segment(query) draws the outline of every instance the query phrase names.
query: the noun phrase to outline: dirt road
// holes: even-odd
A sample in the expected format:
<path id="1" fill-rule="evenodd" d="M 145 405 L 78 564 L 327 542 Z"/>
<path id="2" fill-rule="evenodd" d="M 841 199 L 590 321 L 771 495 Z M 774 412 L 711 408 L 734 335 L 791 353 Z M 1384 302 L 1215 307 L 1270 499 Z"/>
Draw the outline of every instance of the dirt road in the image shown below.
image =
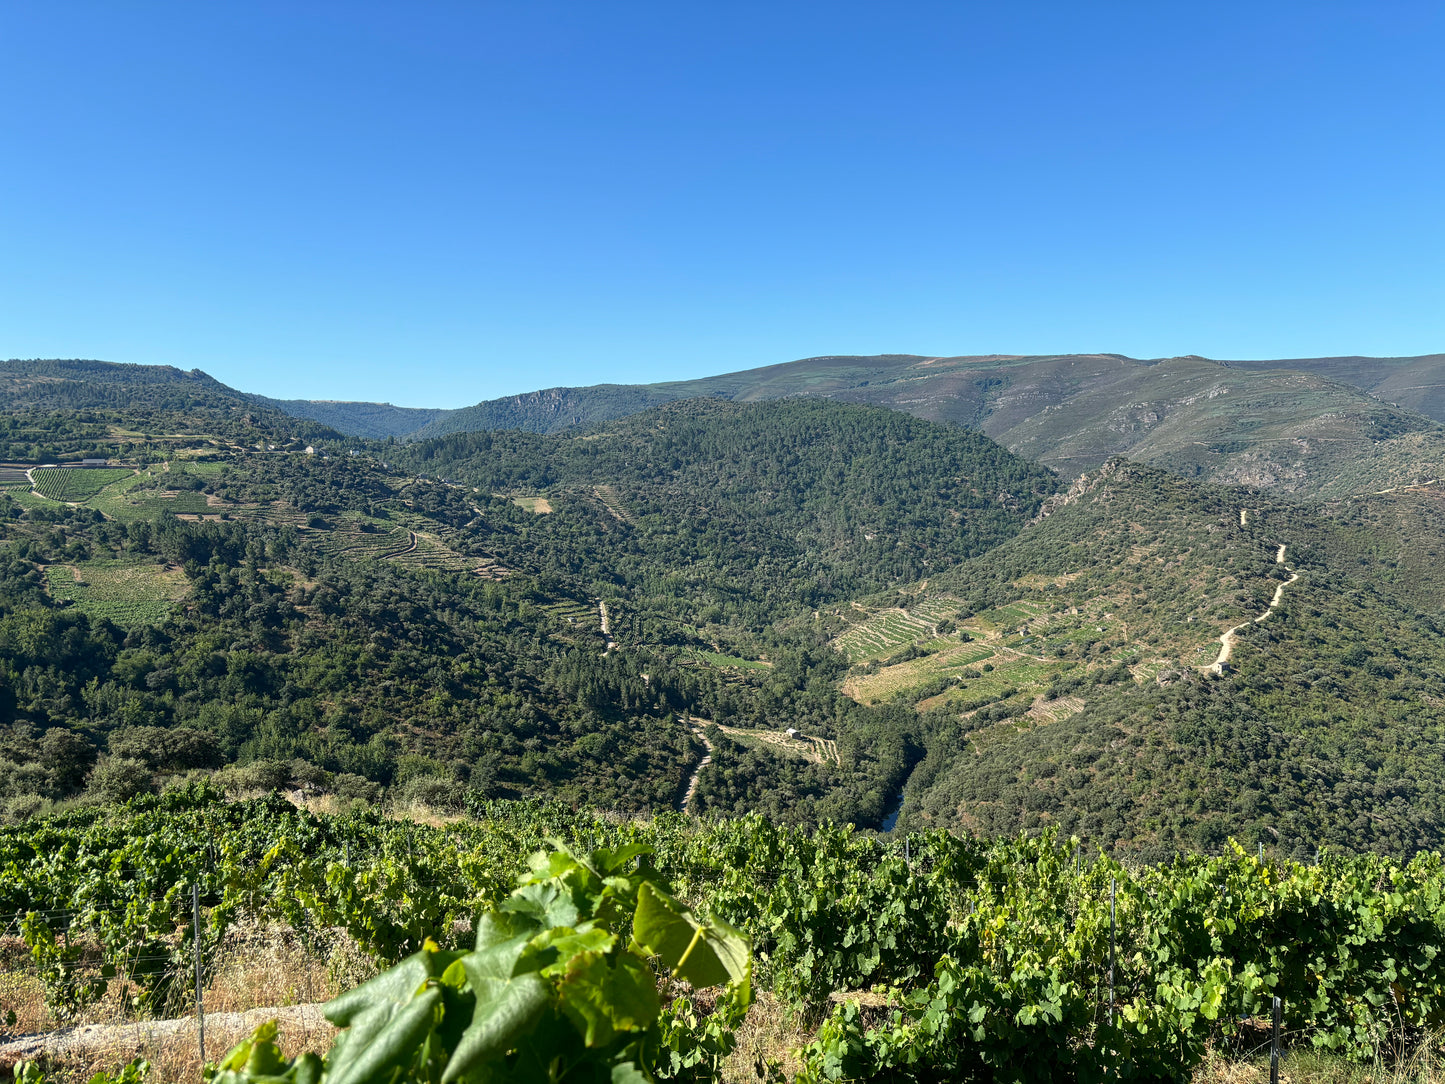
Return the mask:
<path id="1" fill-rule="evenodd" d="M 1286 569 L 1291 572 L 1290 579 L 1278 585 L 1269 605 L 1264 612 L 1250 621 L 1234 626 L 1219 637 L 1221 645 L 1218 657 L 1214 663 L 1201 669 L 1205 672 L 1218 676 L 1223 676 L 1225 666 L 1229 663 L 1239 632 L 1253 625 L 1264 622 L 1280 604 L 1285 588 L 1296 582 L 1300 577 L 1299 573 L 1292 569 Z M 1277 564 L 1284 565 L 1287 548 L 1285 544 L 1280 544 L 1276 559 Z"/>
<path id="2" fill-rule="evenodd" d="M 684 812 L 690 812 L 701 770 L 712 762 L 713 745 L 701 729 L 697 729 L 696 733 L 707 749 L 707 753 L 702 757 L 691 776 L 680 808 Z M 693 719 L 689 721 L 696 724 L 704 721 Z"/>

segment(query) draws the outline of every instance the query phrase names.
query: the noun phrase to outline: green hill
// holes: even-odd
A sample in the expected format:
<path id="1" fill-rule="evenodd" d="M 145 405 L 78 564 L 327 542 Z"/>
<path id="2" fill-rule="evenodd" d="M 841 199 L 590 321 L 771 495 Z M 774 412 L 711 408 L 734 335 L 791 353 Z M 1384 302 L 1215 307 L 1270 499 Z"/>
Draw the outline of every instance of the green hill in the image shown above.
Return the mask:
<path id="1" fill-rule="evenodd" d="M 1445 494 L 1445 440 L 1434 423 L 1309 372 L 1228 368 L 1193 358 L 1146 364 L 1104 355 L 1053 359 L 821 359 L 734 384 L 731 397 L 685 397 L 587 427 L 477 431 L 410 443 L 354 441 L 192 372 L 81 362 L 12 363 L 0 371 L 0 419 L 12 457 L 106 455 L 109 470 L 9 468 L 0 484 L 0 803 L 14 815 L 82 792 L 97 762 L 143 785 L 194 770 L 218 770 L 237 790 L 286 783 L 364 796 L 534 796 L 627 810 L 674 808 L 690 793 L 690 810 L 879 825 L 907 783 L 902 822 L 1010 833 L 1054 824 L 1142 855 L 1264 837 L 1300 855 L 1319 845 L 1404 851 L 1442 843 L 1445 676 Z M 976 430 L 831 396 L 885 385 L 900 407 L 908 380 L 918 389 L 958 386 L 912 409 L 963 410 L 1063 456 L 1110 456 L 1069 483 Z M 808 382 L 815 394 L 772 396 Z"/>
<path id="2" fill-rule="evenodd" d="M 940 598 L 956 600 L 955 628 L 941 636 L 937 627 L 899 645 L 881 668 L 855 664 L 847 686 L 860 699 L 882 690 L 917 710 L 929 753 L 909 782 L 904 822 L 970 827 L 993 835 L 1055 824 L 1104 844 L 1156 855 L 1178 849 L 1218 847 L 1226 837 L 1263 838 L 1304 855 L 1321 842 L 1354 849 L 1413 849 L 1441 845 L 1445 771 L 1438 705 L 1445 702 L 1445 626 L 1420 607 L 1439 608 L 1439 575 L 1379 575 L 1406 556 L 1422 569 L 1443 542 L 1437 499 L 1373 498 L 1356 507 L 1280 505 L 1237 490 L 1200 486 L 1139 465 L 1116 463 L 1081 480 L 1041 519 L 1007 543 L 941 577 L 906 601 L 905 612 L 919 613 Z M 1223 674 L 1210 673 L 1226 630 L 1240 628 Z"/>
<path id="3" fill-rule="evenodd" d="M 1379 358 L 1356 356 L 1268 361 L 1232 361 L 1223 363 L 1233 368 L 1252 369 L 1291 369 L 1310 373 L 1356 387 L 1386 402 L 1427 415 L 1437 421 L 1445 422 L 1445 353 L 1411 357 Z"/>
<path id="4" fill-rule="evenodd" d="M 1445 411 L 1437 394 L 1443 355 L 1396 359 L 1335 358 L 1269 362 L 1219 362 L 1197 357 L 1139 360 L 1111 354 L 1024 357 L 998 355 L 940 358 L 900 355 L 820 357 L 689 381 L 547 389 L 452 410 L 401 408 L 386 404 L 331 401 L 280 401 L 228 388 L 198 371 L 89 362 L 9 362 L 0 370 L 0 405 L 33 413 L 10 423 L 19 427 L 11 458 L 84 453 L 84 441 L 122 443 L 116 411 L 130 411 L 143 430 L 157 430 L 178 413 L 187 424 L 170 426 L 187 433 L 207 427 L 235 443 L 252 427 L 265 442 L 294 437 L 308 441 L 399 437 L 414 442 L 463 433 L 508 430 L 551 435 L 586 429 L 676 401 L 714 397 L 739 403 L 812 396 L 889 408 L 929 420 L 975 428 L 1016 452 L 1072 478 L 1119 454 L 1200 480 L 1257 487 L 1299 499 L 1368 493 L 1445 475 L 1445 429 L 1430 415 Z M 94 424 L 66 445 L 46 444 L 46 423 L 34 411 L 108 408 L 108 427 Z"/>
<path id="5" fill-rule="evenodd" d="M 231 449 L 342 438 L 339 433 L 316 422 L 297 418 L 255 397 L 232 389 L 198 370 L 184 371 L 168 366 L 142 366 L 83 360 L 12 360 L 0 362 L 0 460 L 35 463 L 86 458 L 169 456 L 179 449 Z"/>

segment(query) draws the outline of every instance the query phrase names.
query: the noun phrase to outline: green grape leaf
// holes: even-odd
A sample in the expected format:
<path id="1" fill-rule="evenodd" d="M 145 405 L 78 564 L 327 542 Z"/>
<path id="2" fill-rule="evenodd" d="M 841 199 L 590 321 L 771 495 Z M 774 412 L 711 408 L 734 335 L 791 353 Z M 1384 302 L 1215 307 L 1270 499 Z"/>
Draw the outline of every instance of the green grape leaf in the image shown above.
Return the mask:
<path id="1" fill-rule="evenodd" d="M 651 854 L 655 849 L 650 845 L 638 843 L 630 843 L 613 850 L 604 847 L 596 849 L 592 854 L 592 862 L 599 873 L 605 877 L 622 870 L 630 860 L 640 855 Z"/>
<path id="2" fill-rule="evenodd" d="M 574 901 L 554 884 L 539 883 L 528 885 L 514 892 L 512 896 L 500 905 L 503 910 L 517 913 L 529 917 L 543 927 L 575 926 L 581 917 Z"/>
<path id="3" fill-rule="evenodd" d="M 656 1020 L 661 1010 L 654 978 L 644 961 L 630 954 L 622 954 L 612 967 L 600 953 L 582 952 L 573 957 L 567 974 L 559 986 L 562 1010 L 584 1035 L 585 1044 L 590 1048 L 609 1045 L 619 1033 L 644 1031 Z"/>
<path id="4" fill-rule="evenodd" d="M 477 920 L 475 946 L 477 952 L 500 950 L 502 946 L 525 946 L 527 941 L 541 929 L 533 915 L 504 911 L 493 911 L 481 914 Z M 517 947 L 508 966 L 513 966 L 522 949 Z"/>
<path id="5" fill-rule="evenodd" d="M 635 1062 L 620 1062 L 613 1066 L 611 1072 L 611 1084 L 652 1084 L 651 1079 L 639 1069 Z"/>
<path id="6" fill-rule="evenodd" d="M 552 961 L 543 968 L 543 973 L 549 976 L 564 974 L 572 958 L 582 952 L 606 953 L 612 949 L 618 939 L 606 929 L 596 928 L 579 930 L 562 927 L 543 932 L 531 945 L 537 951 L 550 950 Z"/>
<path id="7" fill-rule="evenodd" d="M 328 1084 L 358 1084 L 387 1076 L 391 1070 L 406 1063 L 436 1025 L 442 992 L 432 980 L 463 954 L 423 949 L 389 970 L 326 1004 L 322 1012 L 336 1026 L 350 1029 L 337 1039 L 328 1068 Z"/>
<path id="8" fill-rule="evenodd" d="M 319 1084 L 323 1073 L 323 1062 L 319 1056 L 311 1052 L 305 1052 L 295 1059 L 292 1071 L 294 1084 Z"/>
<path id="9" fill-rule="evenodd" d="M 750 976 L 750 952 L 747 938 L 733 926 L 716 917 L 704 925 L 675 900 L 646 883 L 639 888 L 633 938 L 648 952 L 658 956 L 674 974 L 699 989 L 728 982 L 748 983 Z"/>
<path id="10" fill-rule="evenodd" d="M 463 960 L 476 1000 L 471 1022 L 462 1035 L 442 1077 L 443 1084 L 449 1084 L 471 1071 L 477 1064 L 504 1057 L 521 1036 L 530 1032 L 546 1010 L 550 1001 L 550 986 L 535 972 L 504 978 L 486 973 L 487 965 L 473 958 L 482 954 L 475 954 Z"/>

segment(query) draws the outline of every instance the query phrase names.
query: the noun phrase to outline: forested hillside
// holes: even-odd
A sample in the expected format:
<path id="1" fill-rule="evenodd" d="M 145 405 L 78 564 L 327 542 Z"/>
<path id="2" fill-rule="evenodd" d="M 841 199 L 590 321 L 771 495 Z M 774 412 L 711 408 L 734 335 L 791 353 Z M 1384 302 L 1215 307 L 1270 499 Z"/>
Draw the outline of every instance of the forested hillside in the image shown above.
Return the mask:
<path id="1" fill-rule="evenodd" d="M 927 575 L 1000 542 L 1015 532 L 1057 485 L 1052 473 L 1007 453 L 979 435 L 885 411 L 808 399 L 739 404 L 716 400 L 689 400 L 655 409 L 580 435 L 543 436 L 511 431 L 459 435 L 395 451 L 400 462 L 489 491 L 522 491 L 547 495 L 549 502 L 605 509 L 606 533 L 626 532 L 628 546 L 598 535 L 564 559 L 568 562 L 609 562 L 618 548 L 645 555 L 658 588 L 701 605 L 745 605 L 748 594 L 768 599 L 770 610 L 749 619 L 754 625 L 781 616 L 776 606 L 819 603 Z"/>
<path id="2" fill-rule="evenodd" d="M 256 400 L 294 417 L 316 421 L 346 436 L 380 439 L 407 435 L 432 424 L 452 412 L 444 409 L 399 407 L 388 403 L 322 400 L 276 400 L 254 395 Z"/>
<path id="3" fill-rule="evenodd" d="M 94 457 L 154 461 L 200 440 L 212 448 L 240 449 L 341 438 L 340 434 L 318 423 L 293 416 L 228 387 L 197 370 L 187 372 L 168 366 L 141 366 L 82 360 L 13 360 L 0 362 L 0 460 L 38 463 Z"/>
<path id="4" fill-rule="evenodd" d="M 447 447 L 446 470 L 481 486 L 419 478 L 366 456 L 228 450 L 203 438 L 164 465 L 105 473 L 60 470 L 69 503 L 17 486 L 3 500 L 7 547 L 0 657 L 12 696 L 2 704 L 7 797 L 14 803 L 66 797 L 83 786 L 146 789 L 158 774 L 242 764 L 236 785 L 323 785 L 366 796 L 379 784 L 444 797 L 550 793 L 614 809 L 669 808 L 679 804 L 711 723 L 778 738 L 791 726 L 827 742 L 828 756 L 718 757 L 732 788 L 699 787 L 696 808 L 739 804 L 791 820 L 830 816 L 876 824 L 913 761 L 912 712 L 855 705 L 834 683 L 842 662 L 807 616 L 815 606 L 953 565 L 1015 533 L 1055 487 L 1054 477 L 976 436 L 878 410 L 816 403 L 690 404 L 550 447 L 524 435 Z"/>

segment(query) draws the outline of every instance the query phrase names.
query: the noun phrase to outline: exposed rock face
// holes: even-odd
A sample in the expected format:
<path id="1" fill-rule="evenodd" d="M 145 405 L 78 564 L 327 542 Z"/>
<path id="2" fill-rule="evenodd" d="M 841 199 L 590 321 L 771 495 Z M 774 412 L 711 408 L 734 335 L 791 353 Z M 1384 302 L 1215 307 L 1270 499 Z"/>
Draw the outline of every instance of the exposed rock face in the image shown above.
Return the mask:
<path id="1" fill-rule="evenodd" d="M 1088 494 L 1093 492 L 1110 479 L 1116 477 L 1127 477 L 1127 473 L 1121 475 L 1130 465 L 1129 460 L 1122 456 L 1116 456 L 1109 459 L 1095 471 L 1085 473 L 1076 478 L 1066 491 L 1053 495 L 1045 500 L 1037 516 L 1030 521 L 1030 525 L 1040 522 L 1058 510 L 1071 504 Z"/>

